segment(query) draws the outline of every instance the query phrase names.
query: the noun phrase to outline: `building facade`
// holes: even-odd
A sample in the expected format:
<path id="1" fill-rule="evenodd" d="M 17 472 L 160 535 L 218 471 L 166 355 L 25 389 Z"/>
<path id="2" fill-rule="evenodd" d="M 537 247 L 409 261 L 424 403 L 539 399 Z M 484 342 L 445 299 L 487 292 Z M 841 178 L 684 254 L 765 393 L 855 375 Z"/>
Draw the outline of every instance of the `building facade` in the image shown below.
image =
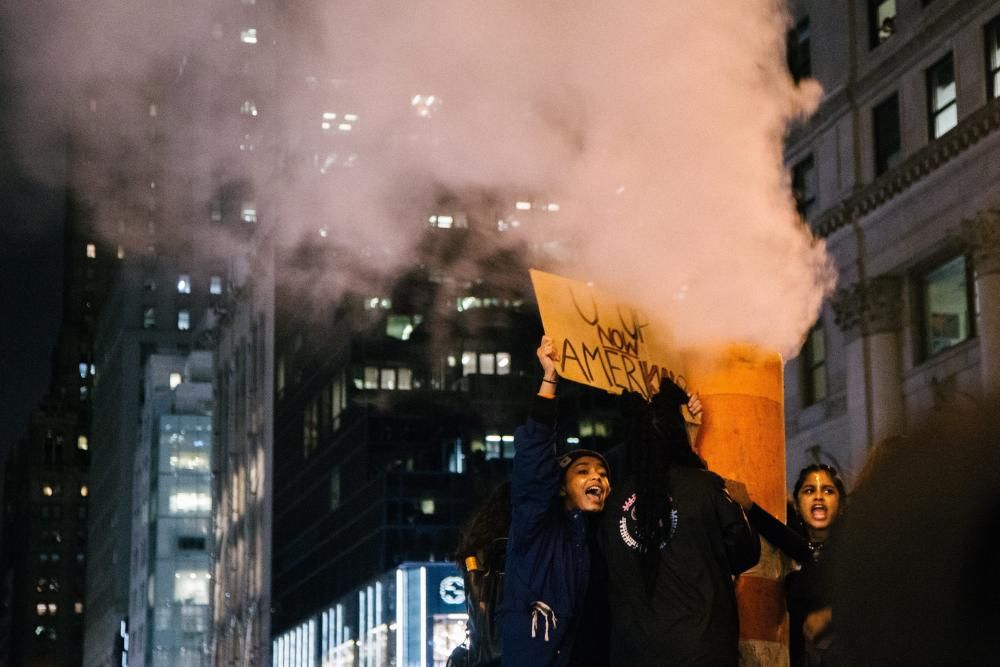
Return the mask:
<path id="1" fill-rule="evenodd" d="M 789 475 L 793 477 L 804 464 L 819 460 L 845 471 L 849 481 L 858 475 L 871 449 L 887 438 L 902 434 L 926 411 L 955 403 L 984 407 L 986 393 L 998 389 L 1000 338 L 1000 285 L 998 257 L 1000 250 L 1000 163 L 994 158 L 1000 143 L 1000 3 L 994 1 L 916 0 L 868 0 L 844 4 L 802 0 L 793 3 L 794 19 L 789 36 L 789 61 L 793 76 L 817 78 L 826 92 L 817 113 L 789 134 L 786 157 L 800 210 L 826 244 L 839 269 L 839 285 L 785 376 Z"/>
<path id="2" fill-rule="evenodd" d="M 214 405 L 212 353 L 202 351 L 183 356 L 154 354 L 146 361 L 143 415 L 139 440 L 133 461 L 132 540 L 127 658 L 129 665 L 201 667 L 208 664 L 209 610 L 212 547 L 211 516 L 211 462 Z"/>

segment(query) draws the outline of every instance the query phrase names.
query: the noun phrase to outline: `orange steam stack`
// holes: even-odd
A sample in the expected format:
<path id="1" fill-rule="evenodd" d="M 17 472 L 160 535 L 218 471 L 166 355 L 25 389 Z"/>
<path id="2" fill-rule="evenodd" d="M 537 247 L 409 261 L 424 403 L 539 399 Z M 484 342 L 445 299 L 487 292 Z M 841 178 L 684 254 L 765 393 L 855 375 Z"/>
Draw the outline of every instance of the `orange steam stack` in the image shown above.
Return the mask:
<path id="1" fill-rule="evenodd" d="M 780 356 L 749 345 L 735 345 L 719 351 L 688 356 L 686 365 L 690 388 L 698 391 L 704 406 L 704 418 L 695 446 L 713 471 L 722 476 L 743 481 L 758 505 L 783 521 L 786 514 L 786 489 L 783 387 L 783 362 Z M 742 665 L 788 665 L 788 624 L 782 583 L 785 567 L 781 554 L 766 541 L 762 541 L 761 560 L 757 566 L 740 576 L 737 585 L 737 597 L 740 619 L 740 651 Z"/>

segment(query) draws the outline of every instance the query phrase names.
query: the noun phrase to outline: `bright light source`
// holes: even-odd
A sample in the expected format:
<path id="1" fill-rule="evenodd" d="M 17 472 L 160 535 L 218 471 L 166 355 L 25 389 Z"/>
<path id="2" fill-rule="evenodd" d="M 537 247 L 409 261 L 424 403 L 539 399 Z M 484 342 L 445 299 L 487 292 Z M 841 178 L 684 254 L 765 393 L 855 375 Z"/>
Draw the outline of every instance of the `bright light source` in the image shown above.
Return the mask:
<path id="1" fill-rule="evenodd" d="M 345 114 L 344 119 L 345 120 L 352 123 L 357 121 L 359 117 L 355 114 Z"/>
<path id="2" fill-rule="evenodd" d="M 338 126 L 338 130 L 348 132 L 346 131 L 351 131 L 353 129 L 353 125 L 350 123 L 344 122 L 346 123 L 340 123 Z"/>
<path id="3" fill-rule="evenodd" d="M 320 127 L 324 130 L 328 130 L 331 128 L 331 124 L 328 122 L 323 122 Z"/>
<path id="4" fill-rule="evenodd" d="M 503 438 L 499 435 L 492 434 L 494 435 L 487 435 L 486 437 L 486 441 L 489 442 L 501 442 Z"/>
<path id="5" fill-rule="evenodd" d="M 181 373 L 177 372 L 172 372 L 169 376 L 169 385 L 170 389 L 176 388 L 182 381 L 182 377 Z"/>
<path id="6" fill-rule="evenodd" d="M 323 120 L 334 120 L 337 118 L 337 114 L 333 112 L 323 112 L 322 116 Z"/>
<path id="7" fill-rule="evenodd" d="M 530 210 L 532 206 L 530 202 L 522 201 L 518 201 L 516 204 L 516 210 Z"/>
<path id="8" fill-rule="evenodd" d="M 569 444 L 578 444 L 581 440 L 577 437 L 567 437 L 565 441 Z"/>
<path id="9" fill-rule="evenodd" d="M 555 203 L 550 203 L 547 207 L 548 211 L 553 212 L 559 211 L 560 209 L 560 205 Z"/>
<path id="10" fill-rule="evenodd" d="M 257 34 L 257 30 L 254 28 L 249 28 L 241 31 L 241 35 L 240 37 L 242 42 L 248 44 L 256 44 L 258 40 Z"/>

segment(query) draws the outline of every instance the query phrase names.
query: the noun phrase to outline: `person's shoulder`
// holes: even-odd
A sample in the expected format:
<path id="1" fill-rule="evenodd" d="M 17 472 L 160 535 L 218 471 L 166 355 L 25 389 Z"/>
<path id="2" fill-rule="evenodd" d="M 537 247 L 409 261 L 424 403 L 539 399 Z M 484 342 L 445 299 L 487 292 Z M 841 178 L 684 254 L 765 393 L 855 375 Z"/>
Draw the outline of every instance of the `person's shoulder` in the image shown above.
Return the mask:
<path id="1" fill-rule="evenodd" d="M 673 468 L 672 473 L 678 478 L 690 484 L 705 488 L 724 489 L 724 481 L 722 477 L 711 471 L 703 468 L 691 467 L 678 467 Z"/>

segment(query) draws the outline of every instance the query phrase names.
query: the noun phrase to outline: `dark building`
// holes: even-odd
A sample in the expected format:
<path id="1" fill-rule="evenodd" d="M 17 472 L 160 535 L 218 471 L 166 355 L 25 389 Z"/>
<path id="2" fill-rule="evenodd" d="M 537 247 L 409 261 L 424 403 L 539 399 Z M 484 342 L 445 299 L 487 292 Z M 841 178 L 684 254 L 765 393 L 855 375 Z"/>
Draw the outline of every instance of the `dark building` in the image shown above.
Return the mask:
<path id="1" fill-rule="evenodd" d="M 278 279 L 276 304 L 273 588 L 274 636 L 333 601 L 407 561 L 447 561 L 454 558 L 460 523 L 508 474 L 515 428 L 524 419 L 528 399 L 537 391 L 539 368 L 534 352 L 542 332 L 527 275 L 528 249 L 498 243 L 496 226 L 487 231 L 474 213 L 462 214 L 463 226 L 431 227 L 410 272 L 327 306 L 303 309 L 294 284 Z M 615 429 L 611 402 L 603 393 L 566 385 L 561 402 L 561 424 L 566 446 L 608 447 Z M 325 270 L 320 248 L 310 248 L 285 259 L 299 266 Z M 494 223 L 497 204 L 487 218 Z"/>
<path id="2" fill-rule="evenodd" d="M 1 644 L 11 665 L 71 665 L 80 663 L 84 620 L 91 430 L 91 407 L 95 366 L 92 354 L 96 314 L 107 288 L 113 267 L 110 252 L 94 232 L 86 211 L 73 199 L 67 204 L 64 231 L 63 298 L 61 326 L 54 355 L 49 393 L 31 415 L 27 438 L 20 440 L 9 461 L 4 506 L 4 529 L 0 547 L 0 563 L 4 568 L 0 597 L 7 605 L 10 638 Z"/>

